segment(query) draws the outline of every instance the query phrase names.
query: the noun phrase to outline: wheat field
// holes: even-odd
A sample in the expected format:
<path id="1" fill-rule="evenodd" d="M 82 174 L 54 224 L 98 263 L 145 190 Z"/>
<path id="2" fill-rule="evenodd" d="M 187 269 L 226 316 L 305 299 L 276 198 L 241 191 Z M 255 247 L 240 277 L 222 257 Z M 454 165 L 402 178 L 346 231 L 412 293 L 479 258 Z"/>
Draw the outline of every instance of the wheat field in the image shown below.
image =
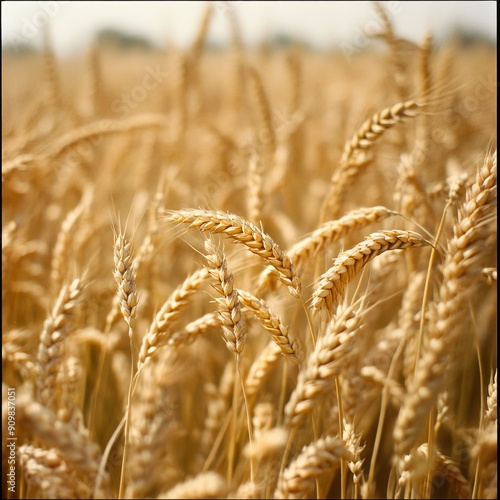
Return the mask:
<path id="1" fill-rule="evenodd" d="M 374 49 L 352 52 L 311 50 L 298 43 L 279 48 L 265 42 L 255 51 L 243 46 L 236 11 L 226 15 L 231 42 L 227 51 L 208 50 L 205 39 L 214 7 L 208 5 L 191 47 L 121 51 L 94 42 L 83 58 L 61 61 L 54 56 L 47 30 L 43 53 L 4 55 L 2 106 L 2 498 L 497 498 L 497 267 L 496 48 L 486 44 L 436 43 L 430 33 L 418 44 L 397 36 L 383 4 L 373 5 L 382 30 L 373 38 Z"/>

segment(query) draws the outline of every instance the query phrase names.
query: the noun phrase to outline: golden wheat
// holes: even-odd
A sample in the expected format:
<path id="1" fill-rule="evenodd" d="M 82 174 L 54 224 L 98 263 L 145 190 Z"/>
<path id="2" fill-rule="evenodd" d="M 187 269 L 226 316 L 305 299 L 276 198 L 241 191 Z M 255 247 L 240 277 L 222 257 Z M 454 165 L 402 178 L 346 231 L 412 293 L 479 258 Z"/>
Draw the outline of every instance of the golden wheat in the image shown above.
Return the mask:
<path id="1" fill-rule="evenodd" d="M 343 45 L 337 50 L 320 52 L 301 44 L 277 46 L 265 41 L 255 50 L 245 47 L 237 2 L 208 3 L 190 47 L 126 51 L 96 39 L 82 59 L 58 60 L 45 29 L 43 52 L 3 56 L 2 181 L 2 498 L 496 498 L 497 492 L 497 212 L 495 48 L 483 42 L 442 41 L 429 32 L 418 45 L 403 36 L 387 3 L 374 3 L 374 28 L 365 37 L 381 40 L 386 52 Z M 212 51 L 208 44 L 210 23 L 227 22 L 232 44 L 228 51 Z"/>

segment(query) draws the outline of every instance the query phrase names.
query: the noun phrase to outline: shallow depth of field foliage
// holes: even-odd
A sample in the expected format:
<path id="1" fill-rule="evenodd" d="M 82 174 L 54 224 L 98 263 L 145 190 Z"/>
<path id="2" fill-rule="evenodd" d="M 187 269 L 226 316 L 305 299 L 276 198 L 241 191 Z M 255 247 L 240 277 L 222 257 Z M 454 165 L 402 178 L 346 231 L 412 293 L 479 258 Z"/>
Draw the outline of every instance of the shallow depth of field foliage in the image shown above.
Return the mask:
<path id="1" fill-rule="evenodd" d="M 46 31 L 44 52 L 3 55 L 2 172 L 2 498 L 496 498 L 497 492 L 497 267 L 496 49 L 484 43 L 436 42 L 430 33 L 418 44 L 399 37 L 383 4 L 375 4 L 373 14 L 381 29 L 364 51 L 354 47 L 318 52 L 299 44 L 263 44 L 252 51 L 241 43 L 236 7 L 224 12 L 231 42 L 226 50 L 209 50 L 204 38 L 215 8 L 208 6 L 191 48 L 129 48 L 98 39 L 81 59 L 57 60 Z M 8 400 L 15 388 L 15 487 L 9 491 Z"/>

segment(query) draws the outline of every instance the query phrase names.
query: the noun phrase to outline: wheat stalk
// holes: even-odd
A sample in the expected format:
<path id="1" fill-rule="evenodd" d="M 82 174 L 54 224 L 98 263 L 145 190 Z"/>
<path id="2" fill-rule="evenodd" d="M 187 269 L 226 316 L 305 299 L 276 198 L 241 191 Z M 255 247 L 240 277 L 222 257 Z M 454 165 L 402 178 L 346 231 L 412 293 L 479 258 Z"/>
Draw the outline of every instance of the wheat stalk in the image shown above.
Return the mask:
<path id="1" fill-rule="evenodd" d="M 87 193 L 76 207 L 67 214 L 62 224 L 54 247 L 51 265 L 51 272 L 50 279 L 54 290 L 59 290 L 63 283 L 64 267 L 69 259 L 69 253 L 72 233 L 79 220 L 91 201 Z"/>

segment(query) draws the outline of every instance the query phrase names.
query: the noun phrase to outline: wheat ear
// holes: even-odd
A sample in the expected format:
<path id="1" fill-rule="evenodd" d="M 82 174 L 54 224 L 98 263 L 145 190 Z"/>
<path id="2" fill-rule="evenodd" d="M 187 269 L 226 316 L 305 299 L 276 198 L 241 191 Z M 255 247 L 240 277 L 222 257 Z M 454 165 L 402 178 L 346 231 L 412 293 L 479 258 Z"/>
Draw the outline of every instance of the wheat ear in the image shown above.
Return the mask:
<path id="1" fill-rule="evenodd" d="M 354 426 L 351 422 L 343 421 L 343 435 L 342 437 L 347 449 L 351 454 L 351 459 L 348 463 L 349 470 L 351 470 L 355 493 L 352 497 L 357 498 L 358 489 L 363 476 L 363 467 L 364 459 L 360 457 L 365 446 L 361 444 L 362 435 L 356 433 Z"/>
<path id="2" fill-rule="evenodd" d="M 375 145 L 376 141 L 388 130 L 395 125 L 418 115 L 420 106 L 415 101 L 397 102 L 392 106 L 385 108 L 368 119 L 345 145 L 339 168 L 335 172 L 333 176 L 330 191 L 323 205 L 322 212 L 323 221 L 332 202 L 334 205 L 331 216 L 336 217 L 340 212 L 347 187 L 353 183 L 362 170 L 370 161 L 364 153 Z"/>
<path id="3" fill-rule="evenodd" d="M 205 7 L 197 33 L 190 50 L 190 54 L 193 62 L 197 64 L 201 54 L 208 30 L 210 22 L 212 16 L 213 8 L 211 4 L 207 3 Z"/>
<path id="4" fill-rule="evenodd" d="M 126 322 L 131 330 L 133 321 L 135 319 L 138 301 L 133 264 L 133 259 L 131 251 L 131 243 L 127 241 L 123 234 L 118 234 L 115 239 L 114 248 L 114 259 L 115 267 L 113 274 L 117 288 L 117 293 L 120 303 L 120 308 Z"/>
<path id="5" fill-rule="evenodd" d="M 344 308 L 330 323 L 327 330 L 318 340 L 313 351 L 308 358 L 306 366 L 300 371 L 296 386 L 290 397 L 285 409 L 285 423 L 289 426 L 299 426 L 308 414 L 312 412 L 320 398 L 325 395 L 327 391 L 333 390 L 336 377 L 349 360 L 354 348 L 353 342 L 361 325 L 360 303 Z"/>
<path id="6" fill-rule="evenodd" d="M 139 367 L 143 366 L 159 347 L 166 345 L 170 339 L 171 327 L 182 311 L 189 304 L 189 299 L 207 280 L 209 273 L 206 268 L 201 268 L 186 278 L 182 284 L 175 289 L 156 315 L 152 323 L 143 339 L 139 354 Z"/>
<path id="7" fill-rule="evenodd" d="M 60 292 L 54 308 L 44 324 L 40 339 L 37 358 L 38 364 L 36 383 L 38 401 L 48 408 L 54 408 L 53 403 L 57 393 L 56 378 L 64 351 L 63 346 L 65 340 L 74 328 L 74 319 L 80 303 L 83 286 L 81 279 L 76 279 L 69 285 L 64 285 Z"/>
<path id="8" fill-rule="evenodd" d="M 453 488 L 459 499 L 466 499 L 471 498 L 472 493 L 470 483 L 463 475 L 458 464 L 453 459 L 442 454 L 441 452 L 437 451 L 435 458 L 436 465 L 440 473 L 441 472 L 448 482 Z"/>
<path id="9" fill-rule="evenodd" d="M 54 290 L 59 290 L 63 283 L 63 277 L 65 273 L 64 267 L 69 259 L 69 255 L 72 233 L 80 218 L 89 204 L 90 200 L 88 196 L 84 195 L 77 206 L 67 214 L 62 224 L 54 247 L 51 265 L 50 281 Z"/>
<path id="10" fill-rule="evenodd" d="M 201 335 L 205 334 L 208 330 L 220 327 L 220 321 L 216 313 L 208 313 L 203 316 L 191 322 L 181 329 L 173 333 L 167 341 L 168 346 L 176 347 L 182 345 L 187 345 L 193 342 Z"/>
<path id="11" fill-rule="evenodd" d="M 48 24 L 46 24 L 43 29 L 43 56 L 45 84 L 45 101 L 47 104 L 52 121 L 49 123 L 52 130 L 58 125 L 56 121 L 63 108 L 61 101 L 62 93 L 56 58 L 52 47 L 50 30 Z"/>
<path id="12" fill-rule="evenodd" d="M 264 259 L 268 265 L 272 266 L 281 282 L 287 286 L 291 294 L 297 298 L 301 298 L 301 284 L 291 260 L 267 234 L 250 222 L 236 215 L 219 211 L 213 211 L 193 209 L 186 209 L 175 211 L 167 212 L 168 221 L 190 224 L 189 228 L 196 228 L 202 232 L 220 233 L 244 245 L 253 253 Z"/>
<path id="13" fill-rule="evenodd" d="M 332 267 L 322 275 L 312 295 L 311 309 L 315 315 L 324 308 L 330 313 L 334 304 L 341 298 L 347 285 L 359 272 L 365 265 L 375 257 L 389 250 L 402 249 L 425 246 L 430 244 L 417 233 L 412 231 L 392 230 L 387 230 L 370 234 L 366 239 L 352 248 L 342 253 L 335 259 Z"/>
<path id="14" fill-rule="evenodd" d="M 246 329 L 241 312 L 241 308 L 238 294 L 233 285 L 233 277 L 231 273 L 228 273 L 226 260 L 223 251 L 217 247 L 211 238 L 205 240 L 206 259 L 209 265 L 208 271 L 214 282 L 212 286 L 220 296 L 214 300 L 217 302 L 219 315 L 228 350 L 236 354 L 237 360 L 243 351 L 246 339 Z"/>
<path id="15" fill-rule="evenodd" d="M 81 498 L 83 495 L 90 496 L 90 488 L 82 480 L 77 477 L 76 470 L 67 464 L 56 449 L 52 449 L 46 450 L 29 445 L 21 445 L 19 448 L 19 459 L 20 465 L 23 470 L 29 490 L 32 496 L 37 491 L 41 498 L 60 498 L 71 499 Z"/>
<path id="16" fill-rule="evenodd" d="M 256 224 L 262 219 L 263 207 L 263 175 L 264 171 L 261 157 L 257 155 L 252 155 L 249 161 L 248 174 L 248 219 Z"/>
<path id="17" fill-rule="evenodd" d="M 449 365 L 452 346 L 458 345 L 461 331 L 460 326 L 467 309 L 461 306 L 469 294 L 476 275 L 480 273 L 477 262 L 481 256 L 481 244 L 488 236 L 487 226 L 480 223 L 495 210 L 497 202 L 497 167 L 496 154 L 486 156 L 483 167 L 478 171 L 475 182 L 467 191 L 466 199 L 459 212 L 458 219 L 454 225 L 454 234 L 448 244 L 446 257 L 443 268 L 443 279 L 436 302 L 435 313 L 429 326 L 429 344 L 418 365 L 418 369 L 395 425 L 394 434 L 397 452 L 400 457 L 407 455 L 417 442 L 427 422 L 427 415 L 442 389 L 443 379 Z"/>
<path id="18" fill-rule="evenodd" d="M 391 78 L 391 82 L 394 86 L 397 97 L 401 100 L 405 100 L 408 95 L 408 80 L 407 76 L 408 72 L 407 66 L 408 58 L 402 54 L 402 43 L 407 41 L 396 37 L 395 31 L 388 12 L 386 8 L 382 6 L 382 2 L 374 1 L 373 5 L 379 17 L 383 24 L 383 30 L 379 35 L 388 45 L 390 52 L 390 61 L 394 74 L 394 78 Z"/>
<path id="19" fill-rule="evenodd" d="M 397 213 L 383 206 L 373 206 L 375 207 L 362 208 L 351 211 L 339 219 L 326 222 L 311 234 L 296 243 L 287 250 L 287 254 L 294 263 L 298 273 L 310 262 L 312 258 L 329 245 L 332 245 L 357 230 L 361 229 L 369 224 L 383 220 Z M 266 268 L 261 274 L 259 278 L 259 290 L 263 290 L 269 286 L 272 272 Z"/>
<path id="20" fill-rule="evenodd" d="M 165 115 L 156 113 L 144 113 L 146 114 L 135 115 L 129 118 L 121 120 L 99 120 L 78 128 L 75 128 L 58 138 L 54 138 L 44 150 L 42 154 L 31 159 L 33 161 L 37 160 L 43 161 L 48 158 L 55 159 L 70 151 L 83 141 L 89 142 L 92 144 L 98 144 L 104 136 L 120 133 L 124 133 L 144 128 L 152 127 L 165 128 L 167 124 Z"/>
<path id="21" fill-rule="evenodd" d="M 26 394 L 19 394 L 16 406 L 17 412 L 17 421 L 22 428 L 31 433 L 42 442 L 49 447 L 56 448 L 64 459 L 79 469 L 86 472 L 96 472 L 98 467 L 98 461 L 100 457 L 100 452 L 98 446 L 94 443 L 89 441 L 69 424 L 58 419 L 54 412 L 42 405 L 34 401 Z"/>
<path id="22" fill-rule="evenodd" d="M 84 79 L 84 85 L 83 89 L 84 93 L 81 100 L 82 102 L 82 113 L 84 117 L 95 117 L 99 115 L 103 82 L 101 72 L 101 67 L 99 49 L 98 43 L 94 41 L 91 43 L 86 56 L 86 71 Z"/>
<path id="23" fill-rule="evenodd" d="M 484 426 L 486 427 L 489 425 L 494 424 L 497 420 L 497 369 L 495 369 L 494 375 L 492 371 L 490 381 L 488 386 L 487 409 L 484 418 Z"/>
<path id="24" fill-rule="evenodd" d="M 282 357 L 280 348 L 274 341 L 270 341 L 252 364 L 245 380 L 245 390 L 248 397 L 255 396 L 269 376 L 272 370 L 279 362 Z"/>
<path id="25" fill-rule="evenodd" d="M 170 499 L 182 499 L 203 498 L 207 499 L 224 498 L 228 495 L 227 486 L 225 479 L 217 473 L 211 471 L 201 473 L 197 476 L 178 484 L 168 491 L 159 495 L 157 498 Z"/>
<path id="26" fill-rule="evenodd" d="M 278 498 L 282 499 L 291 498 L 308 498 L 315 484 L 316 479 L 339 465 L 341 459 L 351 460 L 352 456 L 342 441 L 336 437 L 327 436 L 318 440 L 303 448 L 299 455 L 284 471 L 280 476 L 278 481 L 278 485 L 274 493 L 273 498 Z"/>
<path id="27" fill-rule="evenodd" d="M 121 311 L 128 326 L 128 332 L 130 343 L 131 362 L 130 379 L 128 390 L 125 426 L 125 440 L 121 468 L 121 472 L 119 490 L 119 498 L 123 498 L 125 483 L 125 474 L 127 462 L 129 446 L 129 433 L 131 421 L 131 408 L 134 379 L 136 371 L 135 361 L 136 353 L 134 342 L 134 331 L 133 326 L 136 315 L 138 301 L 135 278 L 133 257 L 131 249 L 131 244 L 120 231 L 115 237 L 114 250 L 114 260 L 115 266 L 113 274 L 117 288 L 117 294 L 119 298 Z"/>
<path id="28" fill-rule="evenodd" d="M 264 144 L 267 152 L 271 154 L 275 152 L 276 142 L 274 128 L 272 122 L 271 110 L 260 75 L 253 67 L 247 67 L 247 73 L 249 77 L 249 82 L 253 95 L 255 106 L 258 112 L 260 134 L 259 132 L 259 137 Z"/>
<path id="29" fill-rule="evenodd" d="M 271 333 L 273 339 L 280 348 L 284 356 L 289 358 L 295 362 L 299 362 L 301 355 L 301 350 L 299 342 L 279 317 L 272 313 L 265 301 L 256 297 L 252 294 L 238 288 L 237 292 L 241 302 L 257 318 L 267 331 Z"/>

